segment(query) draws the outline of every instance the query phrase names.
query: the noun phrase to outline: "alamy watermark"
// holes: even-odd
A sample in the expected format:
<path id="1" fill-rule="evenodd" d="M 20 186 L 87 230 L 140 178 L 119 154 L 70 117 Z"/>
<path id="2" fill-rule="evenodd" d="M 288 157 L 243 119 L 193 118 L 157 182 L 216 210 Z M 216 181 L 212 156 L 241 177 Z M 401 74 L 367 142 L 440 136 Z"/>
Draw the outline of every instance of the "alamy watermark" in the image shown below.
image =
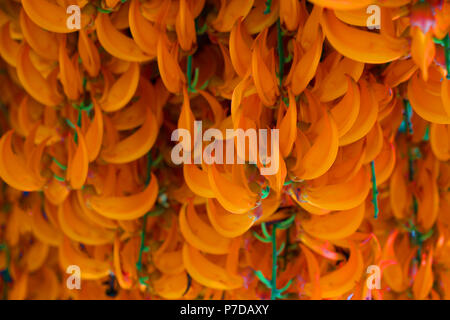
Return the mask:
<path id="1" fill-rule="evenodd" d="M 77 5 L 71 5 L 67 7 L 66 12 L 69 16 L 66 21 L 66 25 L 68 29 L 73 30 L 80 30 L 81 28 L 81 8 Z"/>
<path id="2" fill-rule="evenodd" d="M 366 284 L 367 288 L 371 290 L 376 289 L 381 289 L 381 271 L 379 266 L 375 265 L 369 265 L 367 269 L 367 273 L 371 275 L 367 277 Z"/>
<path id="3" fill-rule="evenodd" d="M 201 121 L 194 121 L 194 130 L 193 149 L 192 146 L 192 139 L 190 131 L 186 129 L 177 129 L 172 132 L 171 140 L 180 142 L 172 149 L 171 156 L 172 162 L 178 165 L 183 163 L 190 164 L 192 163 L 197 164 L 205 163 L 209 165 L 214 164 L 242 164 L 246 163 L 255 164 L 262 164 L 260 171 L 262 175 L 273 175 L 277 173 L 279 168 L 279 129 L 261 129 L 257 130 L 252 128 L 246 130 L 240 129 L 226 129 L 225 140 L 221 130 L 213 128 L 208 129 L 203 134 Z M 203 142 L 211 142 L 206 146 L 203 150 Z M 268 154 L 268 145 L 270 145 L 270 154 Z M 224 158 L 224 143 L 226 156 Z"/>
<path id="4" fill-rule="evenodd" d="M 366 22 L 367 28 L 371 30 L 376 29 L 380 29 L 381 27 L 381 8 L 377 5 L 371 5 L 367 7 L 366 13 L 371 15 L 367 18 Z"/>
<path id="5" fill-rule="evenodd" d="M 66 285 L 69 290 L 73 290 L 75 289 L 80 290 L 81 288 L 81 270 L 79 266 L 75 265 L 69 265 L 66 270 L 66 273 L 71 275 L 67 277 L 66 284 Z"/>

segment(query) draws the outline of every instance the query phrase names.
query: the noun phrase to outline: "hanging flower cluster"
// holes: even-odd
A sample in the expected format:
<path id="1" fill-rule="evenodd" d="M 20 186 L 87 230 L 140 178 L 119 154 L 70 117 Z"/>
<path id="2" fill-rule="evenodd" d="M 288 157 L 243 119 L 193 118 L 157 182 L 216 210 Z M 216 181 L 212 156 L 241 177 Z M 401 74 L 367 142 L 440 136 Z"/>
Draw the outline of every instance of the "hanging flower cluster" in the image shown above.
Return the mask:
<path id="1" fill-rule="evenodd" d="M 6 299 L 450 299 L 450 1 L 438 0 L 5 0 L 0 2 L 0 293 Z M 262 135 L 252 138 L 249 132 L 265 130 L 270 149 L 266 159 L 277 163 L 274 175 L 266 172 L 270 163 L 261 158 Z M 207 151 L 227 158 L 226 163 L 194 159 Z M 229 129 L 245 134 L 243 148 L 238 136 L 220 140 Z M 177 129 L 187 133 L 177 145 L 173 134 Z M 184 162 L 174 163 L 174 150 L 182 151 Z M 202 132 L 211 128 L 216 135 L 208 138 Z M 377 25 L 368 25 L 372 16 Z"/>

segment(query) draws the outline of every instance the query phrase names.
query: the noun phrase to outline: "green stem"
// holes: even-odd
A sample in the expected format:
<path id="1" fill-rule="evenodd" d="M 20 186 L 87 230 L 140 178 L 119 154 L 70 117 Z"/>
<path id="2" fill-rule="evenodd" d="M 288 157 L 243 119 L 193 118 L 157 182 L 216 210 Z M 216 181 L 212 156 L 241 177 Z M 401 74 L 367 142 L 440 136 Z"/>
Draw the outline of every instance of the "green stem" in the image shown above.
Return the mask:
<path id="1" fill-rule="evenodd" d="M 405 100 L 404 119 L 405 122 L 407 127 L 406 134 L 407 136 L 411 136 L 413 133 L 412 123 L 411 120 L 412 112 L 412 108 L 408 100 Z M 408 150 L 409 176 L 409 181 L 413 181 L 414 179 L 414 161 L 412 151 L 410 146 L 408 146 Z"/>
<path id="2" fill-rule="evenodd" d="M 378 217 L 379 212 L 378 201 L 378 196 L 379 192 L 378 192 L 376 180 L 375 165 L 374 161 L 371 161 L 372 185 L 372 191 L 373 189 L 372 198 L 373 196 L 372 202 L 374 206 L 374 218 L 377 219 Z"/>
<path id="3" fill-rule="evenodd" d="M 446 66 L 447 68 L 447 79 L 449 79 L 450 81 L 450 36 L 448 33 L 444 39 L 445 47 Z"/>
<path id="4" fill-rule="evenodd" d="M 412 135 L 413 133 L 413 128 L 411 120 L 412 116 L 412 106 L 411 106 L 409 101 L 407 100 L 405 100 L 404 116 L 404 120 L 406 124 L 407 128 L 407 134 Z"/>
<path id="5" fill-rule="evenodd" d="M 271 11 L 272 0 L 267 0 L 266 3 L 266 7 L 264 13 L 265 14 L 269 14 Z"/>
<path id="6" fill-rule="evenodd" d="M 189 88 L 190 93 L 191 92 L 194 92 L 195 94 L 196 90 L 197 89 L 195 89 L 197 85 L 198 81 L 199 73 L 199 69 L 197 68 L 195 68 L 194 74 L 194 78 L 191 84 L 191 88 Z"/>
<path id="7" fill-rule="evenodd" d="M 147 212 L 144 216 L 143 220 L 143 224 L 141 234 L 141 242 L 140 246 L 139 255 L 138 261 L 136 265 L 138 271 L 141 271 L 142 269 L 142 256 L 144 251 L 145 245 L 145 235 L 147 222 L 148 214 Z"/>
<path id="8" fill-rule="evenodd" d="M 146 230 L 147 220 L 149 213 L 148 211 L 144 216 L 143 218 L 143 222 L 141 234 L 141 242 L 140 246 L 138 262 L 136 264 L 137 269 L 139 272 L 142 271 L 142 257 L 145 247 L 145 242 Z M 151 175 L 152 159 L 150 151 L 148 154 L 147 171 L 147 172 L 145 184 L 147 187 L 150 181 Z"/>
<path id="9" fill-rule="evenodd" d="M 60 163 L 57 159 L 53 157 L 52 160 L 61 170 L 65 171 L 67 170 L 67 166 L 64 165 Z"/>
<path id="10" fill-rule="evenodd" d="M 277 279 L 277 258 L 278 252 L 277 254 L 276 236 L 276 232 L 277 226 L 278 225 L 274 224 L 271 236 L 272 248 L 272 267 L 271 288 L 271 300 L 275 300 L 277 296 L 276 277 Z"/>
<path id="11" fill-rule="evenodd" d="M 81 128 L 82 112 L 83 111 L 79 110 L 78 115 L 77 121 L 77 125 L 80 129 Z M 74 140 L 77 144 L 78 140 L 78 136 L 76 131 L 75 130 Z"/>
<path id="12" fill-rule="evenodd" d="M 53 175 L 55 179 L 61 182 L 65 182 L 65 178 L 59 176 L 55 174 Z"/>
<path id="13" fill-rule="evenodd" d="M 405 109 L 404 114 L 407 127 L 406 135 L 408 136 L 408 144 L 407 148 L 408 158 L 408 178 L 409 182 L 413 182 L 415 173 L 414 166 L 414 157 L 410 143 L 410 139 L 413 132 L 412 124 L 411 120 L 412 112 L 412 108 L 409 101 L 405 99 Z M 410 223 L 411 227 L 410 236 L 411 234 L 413 244 L 418 246 L 417 254 L 415 259 L 420 265 L 421 261 L 422 242 L 420 239 L 420 234 L 414 224 L 412 218 Z M 418 210 L 418 204 L 417 199 L 413 193 L 412 199 L 413 214 L 416 218 Z M 447 61 L 447 66 L 449 65 Z"/>
<path id="14" fill-rule="evenodd" d="M 285 58 L 284 55 L 284 49 L 283 45 L 282 32 L 280 19 L 277 19 L 277 32 L 278 46 L 279 66 L 279 72 L 278 76 L 279 80 L 279 85 L 281 89 L 282 86 L 283 77 L 284 69 Z"/>
<path id="15" fill-rule="evenodd" d="M 262 223 L 261 226 L 261 227 L 263 234 L 266 238 L 270 238 L 271 237 L 268 232 L 267 230 L 266 223 Z"/>
<path id="16" fill-rule="evenodd" d="M 199 20 L 200 14 L 199 17 L 196 18 L 194 22 L 195 22 L 195 26 L 196 32 L 197 35 L 201 35 L 205 33 L 208 27 L 207 23 L 205 22 L 203 26 L 201 27 L 199 27 L 198 22 Z"/>
<path id="17" fill-rule="evenodd" d="M 191 85 L 192 71 L 192 55 L 189 55 L 187 58 L 187 72 L 186 70 L 187 75 L 188 89 L 189 90 L 191 89 Z"/>

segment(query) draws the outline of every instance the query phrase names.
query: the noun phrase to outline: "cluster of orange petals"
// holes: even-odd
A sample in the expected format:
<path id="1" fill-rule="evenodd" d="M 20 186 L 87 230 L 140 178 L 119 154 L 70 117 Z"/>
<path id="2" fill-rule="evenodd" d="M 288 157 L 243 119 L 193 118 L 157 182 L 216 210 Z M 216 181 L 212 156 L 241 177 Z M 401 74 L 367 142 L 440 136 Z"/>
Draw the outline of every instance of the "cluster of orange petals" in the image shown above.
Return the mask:
<path id="1" fill-rule="evenodd" d="M 382 0 L 6 0 L 0 2 L 0 210 L 0 291 L 9 299 L 269 299 L 271 291 L 264 279 L 274 280 L 286 299 L 450 299 L 450 81 L 447 72 L 450 23 L 450 1 Z M 178 128 L 188 129 L 194 138 L 194 121 L 203 121 L 203 129 L 279 129 L 279 168 L 275 175 L 261 175 L 262 164 L 173 164 L 171 133 Z M 68 29 L 66 7 L 77 4 L 81 9 L 81 29 Z M 380 8 L 380 29 L 367 29 L 367 7 L 374 4 Z M 72 290 L 66 285 L 71 264 L 81 269 L 81 289 Z M 368 266 L 378 266 L 381 271 L 381 288 L 368 287 Z M 272 241 L 262 241 L 269 229 L 275 232 Z M 287 220 L 294 221 L 286 228 L 275 228 Z M 278 244 L 278 254 L 273 256 L 273 240 Z M 257 150 L 250 145 L 244 157 Z"/>

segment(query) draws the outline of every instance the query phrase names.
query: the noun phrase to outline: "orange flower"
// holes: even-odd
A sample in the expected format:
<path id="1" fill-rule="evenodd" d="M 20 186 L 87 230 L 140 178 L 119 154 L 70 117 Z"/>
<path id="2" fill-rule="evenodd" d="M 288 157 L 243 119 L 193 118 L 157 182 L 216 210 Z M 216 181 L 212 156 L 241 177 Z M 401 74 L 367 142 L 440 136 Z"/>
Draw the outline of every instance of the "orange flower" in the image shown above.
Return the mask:
<path id="1" fill-rule="evenodd" d="M 8 299 L 318 299 L 349 300 L 448 299 L 450 295 L 450 15 L 450 2 L 439 0 L 248 0 L 154 0 L 106 1 L 68 0 L 5 0 L 0 7 L 0 208 L 0 275 L 0 291 L 8 293 Z M 376 18 L 380 8 L 380 31 L 367 28 L 368 18 Z M 81 268 L 80 281 L 64 276 L 74 266 Z M 206 160 L 206 155 L 214 152 L 215 160 L 226 159 L 225 164 Z M 183 140 L 176 143 L 176 129 Z"/>

